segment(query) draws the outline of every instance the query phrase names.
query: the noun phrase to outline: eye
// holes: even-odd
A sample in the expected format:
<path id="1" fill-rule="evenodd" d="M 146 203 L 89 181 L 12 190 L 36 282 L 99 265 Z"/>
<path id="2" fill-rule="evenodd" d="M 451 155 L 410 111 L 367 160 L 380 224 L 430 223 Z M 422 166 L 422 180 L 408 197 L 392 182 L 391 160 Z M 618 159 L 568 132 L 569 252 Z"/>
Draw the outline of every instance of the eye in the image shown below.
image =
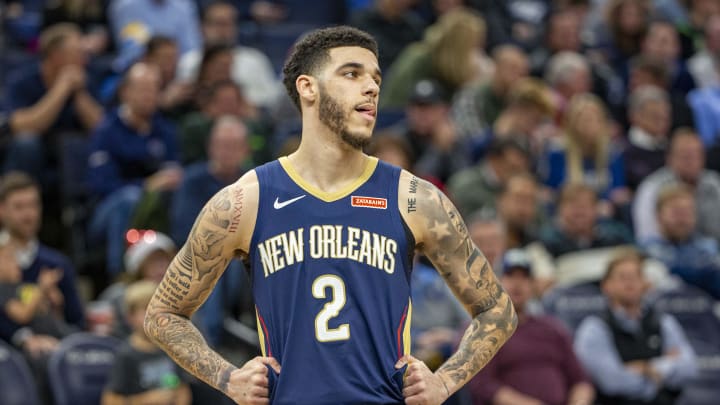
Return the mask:
<path id="1" fill-rule="evenodd" d="M 358 76 L 356 71 L 348 71 L 343 74 L 344 77 L 351 78 L 356 78 Z"/>

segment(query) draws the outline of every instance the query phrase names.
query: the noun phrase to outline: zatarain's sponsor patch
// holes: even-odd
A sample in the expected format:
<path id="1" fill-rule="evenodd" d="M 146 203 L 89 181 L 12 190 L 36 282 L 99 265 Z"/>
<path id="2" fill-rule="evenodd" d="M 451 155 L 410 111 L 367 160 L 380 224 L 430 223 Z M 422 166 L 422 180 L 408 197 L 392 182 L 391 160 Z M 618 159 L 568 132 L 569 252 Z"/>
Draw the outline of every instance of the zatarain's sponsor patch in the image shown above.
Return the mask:
<path id="1" fill-rule="evenodd" d="M 387 199 L 383 198 L 368 197 L 362 196 L 351 196 L 351 205 L 354 207 L 362 207 L 380 209 L 387 209 Z"/>

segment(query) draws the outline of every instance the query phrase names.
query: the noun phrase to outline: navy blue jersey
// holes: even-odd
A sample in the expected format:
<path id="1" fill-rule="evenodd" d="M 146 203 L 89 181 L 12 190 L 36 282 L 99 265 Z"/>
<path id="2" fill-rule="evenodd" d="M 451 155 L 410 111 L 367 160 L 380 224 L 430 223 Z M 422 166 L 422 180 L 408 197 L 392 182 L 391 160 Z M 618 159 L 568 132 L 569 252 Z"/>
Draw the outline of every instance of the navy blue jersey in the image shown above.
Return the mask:
<path id="1" fill-rule="evenodd" d="M 276 358 L 283 368 L 278 376 L 271 370 L 271 404 L 402 404 L 402 371 L 394 368 L 396 361 L 409 351 L 411 309 L 409 280 L 414 242 L 399 212 L 397 199 L 400 169 L 371 158 L 362 176 L 345 190 L 331 194 L 323 192 L 302 181 L 285 157 L 256 168 L 259 184 L 259 202 L 257 220 L 251 243 L 249 256 L 261 346 L 264 355 Z"/>

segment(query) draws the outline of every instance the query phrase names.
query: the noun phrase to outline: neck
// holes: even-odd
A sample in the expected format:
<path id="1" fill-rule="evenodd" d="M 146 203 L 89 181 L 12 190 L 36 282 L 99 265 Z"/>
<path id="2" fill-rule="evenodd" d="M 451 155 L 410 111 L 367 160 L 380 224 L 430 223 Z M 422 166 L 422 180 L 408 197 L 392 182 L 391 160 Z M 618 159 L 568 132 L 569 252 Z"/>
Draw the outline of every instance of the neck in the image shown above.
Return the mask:
<path id="1" fill-rule="evenodd" d="M 122 105 L 120 108 L 120 115 L 123 121 L 130 127 L 141 133 L 149 132 L 150 128 L 150 117 L 145 117 L 134 112 L 130 107 L 126 105 Z"/>
<path id="2" fill-rule="evenodd" d="M 642 307 L 640 303 L 622 303 L 617 301 L 612 304 L 613 309 L 618 310 L 622 310 L 628 316 L 633 319 L 639 319 L 642 313 Z"/>
<path id="3" fill-rule="evenodd" d="M 29 238 L 23 236 L 16 233 L 10 231 L 8 233 L 10 237 L 10 241 L 13 245 L 23 249 L 27 248 L 28 246 L 34 239 L 33 237 Z"/>
<path id="4" fill-rule="evenodd" d="M 327 192 L 332 192 L 355 180 L 362 174 L 366 167 L 368 157 L 362 151 L 353 148 L 340 139 L 339 135 L 332 132 L 324 125 L 318 122 L 307 125 L 308 120 L 304 120 L 301 142 L 297 150 L 288 156 L 291 165 L 304 180 L 321 190 Z"/>

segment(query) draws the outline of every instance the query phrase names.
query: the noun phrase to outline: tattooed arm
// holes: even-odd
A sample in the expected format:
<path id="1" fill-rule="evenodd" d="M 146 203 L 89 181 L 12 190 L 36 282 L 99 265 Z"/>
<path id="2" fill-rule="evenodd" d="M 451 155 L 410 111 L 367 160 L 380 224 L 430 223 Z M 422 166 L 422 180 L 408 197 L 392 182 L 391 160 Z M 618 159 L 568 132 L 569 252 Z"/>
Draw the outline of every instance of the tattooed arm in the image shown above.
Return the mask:
<path id="1" fill-rule="evenodd" d="M 247 252 L 257 212 L 258 187 L 256 175 L 250 172 L 234 184 L 223 189 L 208 202 L 199 215 L 185 244 L 174 258 L 148 306 L 145 322 L 145 331 L 148 337 L 171 356 L 177 363 L 194 375 L 232 398 L 241 404 L 251 396 L 262 392 L 250 392 L 250 388 L 242 386 L 242 380 L 248 373 L 243 373 L 210 348 L 189 319 L 209 295 L 231 259 Z M 252 364 L 251 376 L 267 370 L 260 364 Z"/>
<path id="2" fill-rule="evenodd" d="M 419 179 L 404 171 L 400 178 L 399 208 L 415 238 L 418 250 L 430 259 L 458 299 L 462 303 L 473 318 L 461 341 L 458 349 L 434 374 L 441 379 L 448 396 L 457 391 L 485 366 L 512 334 L 517 324 L 516 314 L 509 298 L 494 275 L 490 265 L 480 251 L 471 240 L 466 227 L 460 215 L 448 198 L 428 182 Z"/>

